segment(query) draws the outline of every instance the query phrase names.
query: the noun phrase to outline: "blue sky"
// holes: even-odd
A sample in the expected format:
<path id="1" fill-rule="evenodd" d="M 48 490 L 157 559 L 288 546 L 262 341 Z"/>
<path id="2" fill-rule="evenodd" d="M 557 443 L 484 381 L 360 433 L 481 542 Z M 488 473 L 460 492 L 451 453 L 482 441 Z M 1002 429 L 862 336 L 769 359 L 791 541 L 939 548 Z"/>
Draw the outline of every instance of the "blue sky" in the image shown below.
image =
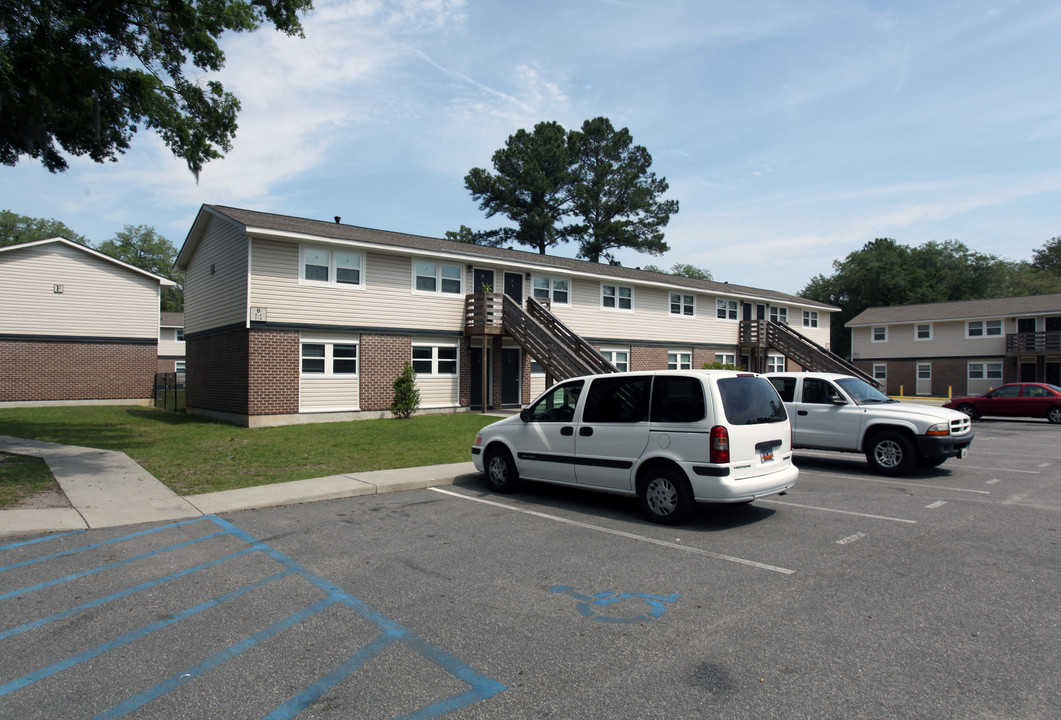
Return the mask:
<path id="1" fill-rule="evenodd" d="M 665 232 L 671 251 L 661 257 L 620 252 L 623 265 L 690 263 L 710 269 L 716 280 L 796 293 L 817 273 L 831 274 L 833 262 L 878 236 L 913 245 L 956 238 L 977 251 L 1020 261 L 1061 232 L 1061 5 L 1054 0 L 925 0 L 920 2 L 636 0 L 319 0 L 304 21 L 306 39 L 290 39 L 270 29 L 224 38 L 227 63 L 219 78 L 243 103 L 234 150 L 206 166 L 198 183 L 153 134 L 142 131 L 116 164 L 73 159 L 69 172 L 54 176 L 31 161 L 0 169 L 0 207 L 30 216 L 56 218 L 98 243 L 127 225 L 151 224 L 179 248 L 202 202 L 329 220 L 340 214 L 344 223 L 437 237 L 464 224 L 480 230 L 499 226 L 503 218 L 486 219 L 462 184 L 472 166 L 489 167 L 491 155 L 515 130 L 553 119 L 569 129 L 603 115 L 647 148 L 681 208 Z M 574 257 L 575 246 L 555 251 Z"/>

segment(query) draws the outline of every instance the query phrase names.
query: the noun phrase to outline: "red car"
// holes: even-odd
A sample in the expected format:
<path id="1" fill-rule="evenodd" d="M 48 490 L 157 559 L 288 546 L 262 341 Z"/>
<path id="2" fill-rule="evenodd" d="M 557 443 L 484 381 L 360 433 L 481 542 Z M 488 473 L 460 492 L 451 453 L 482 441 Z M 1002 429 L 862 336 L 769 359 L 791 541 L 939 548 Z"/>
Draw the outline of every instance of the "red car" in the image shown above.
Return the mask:
<path id="1" fill-rule="evenodd" d="M 994 389 L 982 395 L 956 397 L 944 404 L 946 408 L 956 409 L 968 415 L 974 420 L 984 416 L 1011 416 L 1045 418 L 1052 423 L 1061 423 L 1061 387 L 1044 383 L 1010 383 Z"/>

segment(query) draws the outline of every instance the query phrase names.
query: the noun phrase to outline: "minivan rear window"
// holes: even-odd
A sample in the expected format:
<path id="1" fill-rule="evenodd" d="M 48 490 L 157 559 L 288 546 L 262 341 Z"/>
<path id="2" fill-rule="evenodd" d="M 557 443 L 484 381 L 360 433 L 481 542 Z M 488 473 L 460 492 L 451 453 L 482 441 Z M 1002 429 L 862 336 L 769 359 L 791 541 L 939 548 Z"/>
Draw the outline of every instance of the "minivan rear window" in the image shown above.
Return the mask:
<path id="1" fill-rule="evenodd" d="M 656 376 L 653 387 L 651 418 L 653 422 L 695 422 L 705 419 L 705 406 L 703 386 L 699 378 L 676 376 Z"/>
<path id="2" fill-rule="evenodd" d="M 726 417 L 732 425 L 750 425 L 781 422 L 787 419 L 785 407 L 773 385 L 764 378 L 756 376 L 722 378 L 718 380 L 718 387 Z"/>

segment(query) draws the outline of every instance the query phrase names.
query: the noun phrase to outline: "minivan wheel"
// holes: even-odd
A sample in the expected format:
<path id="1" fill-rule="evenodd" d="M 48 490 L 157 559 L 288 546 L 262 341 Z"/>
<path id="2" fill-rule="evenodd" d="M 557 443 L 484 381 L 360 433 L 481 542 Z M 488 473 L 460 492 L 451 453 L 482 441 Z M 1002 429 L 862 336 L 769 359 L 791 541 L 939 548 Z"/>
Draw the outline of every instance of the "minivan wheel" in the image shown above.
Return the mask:
<path id="1" fill-rule="evenodd" d="M 876 472 L 886 475 L 901 475 L 911 470 L 915 462 L 914 448 L 909 439 L 901 433 L 892 431 L 886 431 L 878 434 L 873 437 L 866 451 L 867 461 Z"/>
<path id="2" fill-rule="evenodd" d="M 1050 423 L 1056 424 L 1061 423 L 1061 406 L 1056 406 L 1049 409 L 1046 416 Z"/>
<path id="3" fill-rule="evenodd" d="M 650 472 L 645 481 L 639 484 L 639 497 L 642 509 L 648 520 L 657 523 L 671 525 L 680 523 L 688 516 L 694 501 L 687 479 L 679 473 L 669 468 L 660 468 Z"/>
<path id="4" fill-rule="evenodd" d="M 500 493 L 511 493 L 518 489 L 519 483 L 518 473 L 510 453 L 505 447 L 488 449 L 484 461 L 486 478 L 489 486 L 493 491 Z"/>

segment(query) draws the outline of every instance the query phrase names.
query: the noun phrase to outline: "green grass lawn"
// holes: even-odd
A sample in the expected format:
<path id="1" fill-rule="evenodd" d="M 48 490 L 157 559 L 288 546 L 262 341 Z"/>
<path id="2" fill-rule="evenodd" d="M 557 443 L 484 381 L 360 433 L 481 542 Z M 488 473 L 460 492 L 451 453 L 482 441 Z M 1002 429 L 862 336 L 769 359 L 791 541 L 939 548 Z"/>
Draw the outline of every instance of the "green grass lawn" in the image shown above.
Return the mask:
<path id="1" fill-rule="evenodd" d="M 42 459 L 0 454 L 0 509 L 42 492 L 58 489 L 58 486 Z"/>
<path id="2" fill-rule="evenodd" d="M 470 461 L 470 448 L 479 429 L 499 418 L 473 413 L 419 416 L 405 420 L 385 419 L 250 429 L 214 422 L 201 417 L 143 407 L 111 406 L 81 406 L 73 407 L 22 408 L 0 409 L 0 435 L 89 447 L 123 451 L 143 466 L 146 470 L 180 494 L 192 494 L 347 473 Z M 7 483 L 0 469 L 0 485 Z"/>

